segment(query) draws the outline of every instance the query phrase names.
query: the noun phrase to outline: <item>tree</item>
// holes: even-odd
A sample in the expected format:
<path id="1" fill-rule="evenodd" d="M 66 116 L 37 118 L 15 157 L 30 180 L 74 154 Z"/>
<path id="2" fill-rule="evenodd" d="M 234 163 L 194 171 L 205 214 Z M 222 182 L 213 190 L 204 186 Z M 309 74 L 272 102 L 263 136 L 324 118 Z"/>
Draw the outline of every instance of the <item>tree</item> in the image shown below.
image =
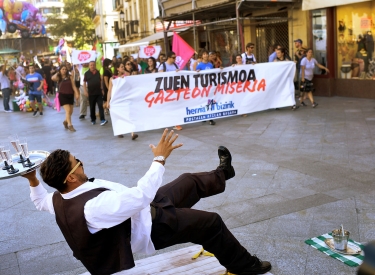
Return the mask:
<path id="1" fill-rule="evenodd" d="M 94 11 L 90 0 L 64 0 L 65 7 L 64 8 L 64 14 L 68 17 L 66 18 L 58 19 L 55 14 L 54 17 L 48 19 L 49 23 L 51 24 L 48 31 L 54 36 L 59 37 L 74 37 L 74 47 L 79 49 L 83 47 L 88 42 L 93 39 L 92 37 L 94 33 L 94 25 L 92 21 L 92 15 Z"/>

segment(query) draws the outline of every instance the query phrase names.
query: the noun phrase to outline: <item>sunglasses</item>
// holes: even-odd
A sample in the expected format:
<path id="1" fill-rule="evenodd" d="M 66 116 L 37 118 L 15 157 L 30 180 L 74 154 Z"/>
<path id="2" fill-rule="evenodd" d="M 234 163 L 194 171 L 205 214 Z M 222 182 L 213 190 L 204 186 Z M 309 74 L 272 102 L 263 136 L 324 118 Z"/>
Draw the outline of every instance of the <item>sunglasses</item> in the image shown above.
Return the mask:
<path id="1" fill-rule="evenodd" d="M 81 161 L 79 159 L 75 158 L 75 159 L 77 162 L 77 163 L 69 173 L 66 177 L 66 178 L 63 183 L 64 184 L 66 183 L 67 179 L 68 176 L 72 174 L 77 170 L 79 166 L 83 167 L 83 165 Z"/>
<path id="2" fill-rule="evenodd" d="M 126 66 L 130 66 L 131 64 L 130 63 L 126 63 Z"/>
<path id="3" fill-rule="evenodd" d="M 175 59 L 176 59 L 176 56 L 173 56 L 170 58 Z"/>
<path id="4" fill-rule="evenodd" d="M 255 47 L 253 46 L 249 47 L 252 49 Z"/>

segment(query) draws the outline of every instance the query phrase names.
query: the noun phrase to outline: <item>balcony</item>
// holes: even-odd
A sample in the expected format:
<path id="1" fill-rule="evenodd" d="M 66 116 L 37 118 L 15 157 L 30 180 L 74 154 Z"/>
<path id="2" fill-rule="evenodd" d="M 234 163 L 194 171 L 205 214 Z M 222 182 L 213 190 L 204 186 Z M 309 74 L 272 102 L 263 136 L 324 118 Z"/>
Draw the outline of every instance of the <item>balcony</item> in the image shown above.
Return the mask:
<path id="1" fill-rule="evenodd" d="M 93 22 L 93 23 L 97 23 L 100 19 L 100 16 L 96 11 L 95 9 L 94 12 L 93 12 L 91 17 Z"/>
<path id="2" fill-rule="evenodd" d="M 122 9 L 123 7 L 123 0 L 115 0 L 115 10 L 118 11 Z"/>

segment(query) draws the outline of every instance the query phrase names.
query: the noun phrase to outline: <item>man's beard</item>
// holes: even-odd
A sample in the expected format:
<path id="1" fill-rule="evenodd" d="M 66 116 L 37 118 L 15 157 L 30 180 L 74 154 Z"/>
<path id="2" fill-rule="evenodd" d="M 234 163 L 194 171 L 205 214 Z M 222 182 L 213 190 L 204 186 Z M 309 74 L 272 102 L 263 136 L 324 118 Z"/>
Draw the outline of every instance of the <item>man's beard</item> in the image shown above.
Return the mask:
<path id="1" fill-rule="evenodd" d="M 87 178 L 86 174 L 79 174 L 75 175 L 77 176 L 80 182 L 84 183 L 88 181 L 88 176 Z"/>

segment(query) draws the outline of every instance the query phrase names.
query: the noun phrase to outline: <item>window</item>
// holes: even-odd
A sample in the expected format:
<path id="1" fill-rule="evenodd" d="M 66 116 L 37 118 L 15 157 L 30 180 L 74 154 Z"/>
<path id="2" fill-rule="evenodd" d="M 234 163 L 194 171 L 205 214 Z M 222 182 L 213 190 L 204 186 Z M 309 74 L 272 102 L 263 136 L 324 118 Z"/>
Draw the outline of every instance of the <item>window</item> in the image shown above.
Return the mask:
<path id="1" fill-rule="evenodd" d="M 327 22 L 326 9 L 316 10 L 312 11 L 312 22 L 313 42 L 313 46 L 314 58 L 323 66 L 327 67 Z M 314 74 L 326 74 L 326 70 L 322 70 L 315 66 Z"/>
<path id="2" fill-rule="evenodd" d="M 375 79 L 375 62 L 373 58 L 375 56 L 374 51 L 374 36 L 372 32 L 375 27 L 373 20 L 373 17 L 375 13 L 375 1 L 368 1 L 370 2 L 356 3 L 356 4 L 340 6 L 336 8 L 336 16 L 337 20 L 336 24 L 337 28 L 337 56 L 338 78 L 347 79 Z"/>

